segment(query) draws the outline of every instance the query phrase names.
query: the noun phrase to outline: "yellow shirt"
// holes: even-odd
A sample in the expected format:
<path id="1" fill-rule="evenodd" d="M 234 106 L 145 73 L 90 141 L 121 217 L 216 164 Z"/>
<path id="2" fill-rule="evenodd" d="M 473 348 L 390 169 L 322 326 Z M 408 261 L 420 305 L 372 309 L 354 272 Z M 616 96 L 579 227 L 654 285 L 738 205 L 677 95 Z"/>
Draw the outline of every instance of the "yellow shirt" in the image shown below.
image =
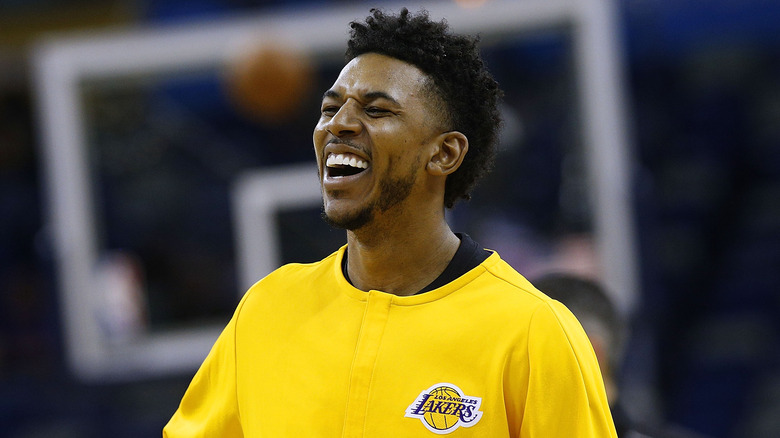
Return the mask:
<path id="1" fill-rule="evenodd" d="M 280 268 L 250 288 L 185 393 L 180 406 L 162 433 L 166 437 L 431 437 L 444 433 L 456 437 L 616 437 L 598 365 L 589 341 L 576 319 L 563 305 L 545 296 L 494 253 L 478 266 L 447 285 L 419 295 L 401 297 L 379 291 L 362 292 L 349 284 L 340 270 L 344 248 L 315 264 L 291 264 Z"/>

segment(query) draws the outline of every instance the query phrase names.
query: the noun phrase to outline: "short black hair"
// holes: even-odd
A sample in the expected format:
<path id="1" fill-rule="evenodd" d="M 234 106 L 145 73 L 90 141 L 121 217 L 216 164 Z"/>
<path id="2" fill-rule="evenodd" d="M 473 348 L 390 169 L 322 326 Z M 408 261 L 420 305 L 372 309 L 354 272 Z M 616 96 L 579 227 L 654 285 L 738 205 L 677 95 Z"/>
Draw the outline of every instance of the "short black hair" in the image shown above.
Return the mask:
<path id="1" fill-rule="evenodd" d="M 432 80 L 433 92 L 445 105 L 444 122 L 449 125 L 448 129 L 462 132 L 469 140 L 469 151 L 458 169 L 446 179 L 444 205 L 451 209 L 460 198 L 470 199 L 470 192 L 477 180 L 490 170 L 494 161 L 501 120 L 498 104 L 502 94 L 497 83 L 487 69 L 480 55 L 477 45 L 479 38 L 452 34 L 446 21 L 436 22 L 430 20 L 427 11 L 422 10 L 414 16 L 404 7 L 398 15 L 389 15 L 378 9 L 372 9 L 364 23 L 351 22 L 351 35 L 346 53 L 347 62 L 365 53 L 377 53 L 392 57 L 416 66 Z"/>

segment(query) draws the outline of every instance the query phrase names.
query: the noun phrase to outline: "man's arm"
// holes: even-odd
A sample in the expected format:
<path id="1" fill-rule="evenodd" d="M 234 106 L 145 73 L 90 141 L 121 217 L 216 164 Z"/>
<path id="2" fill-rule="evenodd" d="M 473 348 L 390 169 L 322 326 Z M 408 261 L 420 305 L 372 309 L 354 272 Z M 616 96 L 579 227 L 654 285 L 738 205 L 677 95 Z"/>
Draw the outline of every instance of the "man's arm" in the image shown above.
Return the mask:
<path id="1" fill-rule="evenodd" d="M 597 360 L 586 334 L 574 316 L 562 305 L 554 300 L 537 308 L 530 325 L 528 349 L 529 371 L 528 389 L 520 435 L 522 438 L 539 437 L 617 437 Z"/>
<path id="2" fill-rule="evenodd" d="M 190 384 L 177 410 L 163 430 L 163 438 L 187 438 L 206 437 L 239 438 L 243 436 L 238 409 L 236 380 L 235 327 L 238 313 L 237 311 L 214 345 Z"/>

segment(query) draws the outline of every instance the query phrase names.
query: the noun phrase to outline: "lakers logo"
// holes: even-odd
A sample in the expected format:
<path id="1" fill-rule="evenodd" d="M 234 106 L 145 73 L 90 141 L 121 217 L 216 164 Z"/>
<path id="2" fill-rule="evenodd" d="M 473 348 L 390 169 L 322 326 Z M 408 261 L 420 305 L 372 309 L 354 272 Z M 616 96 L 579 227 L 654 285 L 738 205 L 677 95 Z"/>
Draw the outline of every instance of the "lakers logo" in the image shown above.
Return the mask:
<path id="1" fill-rule="evenodd" d="M 405 417 L 416 418 L 420 419 L 424 426 L 432 432 L 439 434 L 449 434 L 461 426 L 470 427 L 476 424 L 483 414 L 479 410 L 482 398 L 466 396 L 457 386 L 447 383 L 439 383 L 423 391 L 407 409 Z"/>

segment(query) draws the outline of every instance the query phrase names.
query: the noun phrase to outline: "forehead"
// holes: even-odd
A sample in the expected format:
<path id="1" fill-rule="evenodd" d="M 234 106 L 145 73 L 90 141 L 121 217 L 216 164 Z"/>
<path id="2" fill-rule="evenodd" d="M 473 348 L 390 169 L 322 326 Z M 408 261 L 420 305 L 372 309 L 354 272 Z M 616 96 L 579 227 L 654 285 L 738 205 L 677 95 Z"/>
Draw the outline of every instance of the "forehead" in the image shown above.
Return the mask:
<path id="1" fill-rule="evenodd" d="M 378 92 L 383 92 L 399 102 L 407 101 L 411 99 L 420 98 L 428 78 L 420 69 L 413 65 L 385 55 L 374 53 L 366 53 L 353 59 L 343 68 L 331 89 L 342 96 L 357 97 Z"/>

